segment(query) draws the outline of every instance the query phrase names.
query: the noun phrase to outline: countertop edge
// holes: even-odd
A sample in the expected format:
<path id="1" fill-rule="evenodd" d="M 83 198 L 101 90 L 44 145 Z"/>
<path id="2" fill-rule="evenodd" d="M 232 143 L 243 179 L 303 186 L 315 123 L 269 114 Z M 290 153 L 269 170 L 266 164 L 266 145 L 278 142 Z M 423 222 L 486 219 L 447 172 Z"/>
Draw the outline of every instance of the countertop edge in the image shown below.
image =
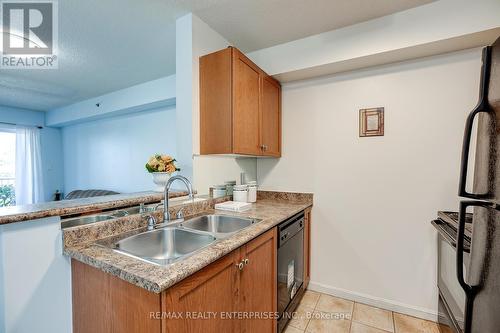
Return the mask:
<path id="1" fill-rule="evenodd" d="M 131 198 L 126 198 L 126 194 L 118 194 L 123 197 L 121 198 L 113 200 L 112 196 L 108 196 L 109 201 L 93 203 L 88 202 L 89 199 L 101 198 L 102 197 L 87 198 L 68 200 L 73 202 L 66 202 L 62 201 L 43 203 L 39 205 L 52 204 L 56 207 L 50 208 L 42 208 L 37 210 L 1 215 L 4 212 L 0 212 L 0 226 L 13 223 L 17 223 L 45 218 L 49 217 L 79 214 L 106 209 L 119 208 L 136 205 L 143 203 L 151 203 L 159 201 L 163 199 L 163 193 L 145 192 L 143 196 L 139 193 L 130 194 Z M 170 198 L 185 196 L 187 192 L 171 192 Z M 27 211 L 31 205 L 24 206 L 19 206 L 20 208 L 25 207 Z M 73 206 L 64 207 L 64 203 L 66 203 Z M 82 202 L 82 204 L 78 204 L 78 200 Z M 11 207 L 4 207 L 4 209 L 8 209 Z"/>

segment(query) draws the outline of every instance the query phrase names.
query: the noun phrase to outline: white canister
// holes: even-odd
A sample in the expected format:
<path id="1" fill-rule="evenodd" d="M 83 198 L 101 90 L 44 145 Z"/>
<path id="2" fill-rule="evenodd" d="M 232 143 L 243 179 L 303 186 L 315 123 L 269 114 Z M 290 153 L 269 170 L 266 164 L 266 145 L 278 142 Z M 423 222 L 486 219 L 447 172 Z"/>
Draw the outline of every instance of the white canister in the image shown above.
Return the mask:
<path id="1" fill-rule="evenodd" d="M 257 187 L 258 187 L 256 182 L 250 182 L 247 184 L 248 188 L 248 201 L 249 203 L 253 203 L 257 201 Z"/>
<path id="2" fill-rule="evenodd" d="M 233 187 L 233 201 L 240 202 L 248 202 L 248 186 L 246 185 L 237 185 Z"/>

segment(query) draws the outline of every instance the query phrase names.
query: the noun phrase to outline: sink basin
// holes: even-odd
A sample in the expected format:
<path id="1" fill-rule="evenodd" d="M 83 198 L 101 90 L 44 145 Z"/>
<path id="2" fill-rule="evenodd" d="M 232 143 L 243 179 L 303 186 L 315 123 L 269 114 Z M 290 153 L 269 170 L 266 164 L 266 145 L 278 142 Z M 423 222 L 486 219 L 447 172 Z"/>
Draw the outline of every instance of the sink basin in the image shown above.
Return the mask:
<path id="1" fill-rule="evenodd" d="M 98 222 L 112 219 L 115 217 L 108 215 L 96 215 L 94 216 L 85 216 L 72 219 L 64 221 L 61 222 L 61 227 L 64 228 L 72 227 L 82 225 Z"/>
<path id="2" fill-rule="evenodd" d="M 164 228 L 142 233 L 129 237 L 115 243 L 114 248 L 117 251 L 143 259 L 144 260 L 162 265 L 167 265 L 179 259 L 213 243 L 216 239 L 213 235 L 198 233 L 191 231 L 178 228 Z"/>
<path id="3" fill-rule="evenodd" d="M 232 216 L 222 215 L 207 215 L 203 216 L 200 216 L 189 220 L 182 223 L 182 227 L 211 233 L 220 233 L 224 234 L 231 233 L 241 230 L 255 223 L 255 220 L 248 218 L 244 218 Z"/>

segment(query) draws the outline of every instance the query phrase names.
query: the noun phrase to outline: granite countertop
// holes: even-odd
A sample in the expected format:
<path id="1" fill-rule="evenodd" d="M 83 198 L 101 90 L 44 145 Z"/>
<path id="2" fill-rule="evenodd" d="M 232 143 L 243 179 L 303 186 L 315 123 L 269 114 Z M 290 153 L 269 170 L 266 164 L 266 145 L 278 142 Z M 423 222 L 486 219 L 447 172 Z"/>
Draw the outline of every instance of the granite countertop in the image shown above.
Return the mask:
<path id="1" fill-rule="evenodd" d="M 69 200 L 56 201 L 29 205 L 4 207 L 0 208 L 0 225 L 10 223 L 19 222 L 43 218 L 55 216 L 60 216 L 85 213 L 107 209 L 118 208 L 136 205 L 143 203 L 149 203 L 158 202 L 163 199 L 163 193 L 150 191 L 148 192 L 141 192 L 126 194 L 121 194 Z M 181 191 L 172 191 L 169 197 L 178 197 L 187 195 L 187 192 Z"/>
<path id="2" fill-rule="evenodd" d="M 99 231 L 74 228 L 75 230 L 68 229 L 65 241 L 65 254 L 72 258 L 92 266 L 154 293 L 159 293 L 234 250 L 263 233 L 269 230 L 281 222 L 312 205 L 312 194 L 299 194 L 295 196 L 288 194 L 276 194 L 277 192 L 268 192 L 269 195 L 263 195 L 259 190 L 259 200 L 252 205 L 251 209 L 241 213 L 218 211 L 213 210 L 214 201 L 196 204 L 190 204 L 198 207 L 189 208 L 189 215 L 204 213 L 213 213 L 247 217 L 262 220 L 249 227 L 240 231 L 225 239 L 220 239 L 192 255 L 166 266 L 157 265 L 129 256 L 114 251 L 109 248 L 101 246 L 95 244 L 95 240 L 87 243 L 79 244 L 76 240 L 86 239 L 86 235 L 93 238 Z M 128 234 L 115 225 L 112 229 L 119 229 L 123 236 Z M 112 238 L 120 238 L 117 232 Z M 103 222 L 100 230 L 106 229 Z M 146 230 L 142 224 L 142 229 L 135 232 Z M 176 213 L 172 209 L 171 214 Z"/>

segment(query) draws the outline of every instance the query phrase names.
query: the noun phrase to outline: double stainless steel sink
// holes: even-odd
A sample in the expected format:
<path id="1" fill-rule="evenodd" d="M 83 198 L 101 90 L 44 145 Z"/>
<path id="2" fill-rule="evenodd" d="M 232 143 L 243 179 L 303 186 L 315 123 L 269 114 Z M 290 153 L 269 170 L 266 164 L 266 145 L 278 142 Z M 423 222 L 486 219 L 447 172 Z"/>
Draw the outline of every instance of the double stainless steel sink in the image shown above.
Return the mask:
<path id="1" fill-rule="evenodd" d="M 128 255 L 153 263 L 161 265 L 168 265 L 180 259 L 193 254 L 220 239 L 226 238 L 237 232 L 246 228 L 257 222 L 258 220 L 233 216 L 212 214 L 199 216 L 182 222 L 173 222 L 163 227 L 150 231 L 143 232 L 126 238 L 115 243 L 110 247 L 116 251 Z"/>

